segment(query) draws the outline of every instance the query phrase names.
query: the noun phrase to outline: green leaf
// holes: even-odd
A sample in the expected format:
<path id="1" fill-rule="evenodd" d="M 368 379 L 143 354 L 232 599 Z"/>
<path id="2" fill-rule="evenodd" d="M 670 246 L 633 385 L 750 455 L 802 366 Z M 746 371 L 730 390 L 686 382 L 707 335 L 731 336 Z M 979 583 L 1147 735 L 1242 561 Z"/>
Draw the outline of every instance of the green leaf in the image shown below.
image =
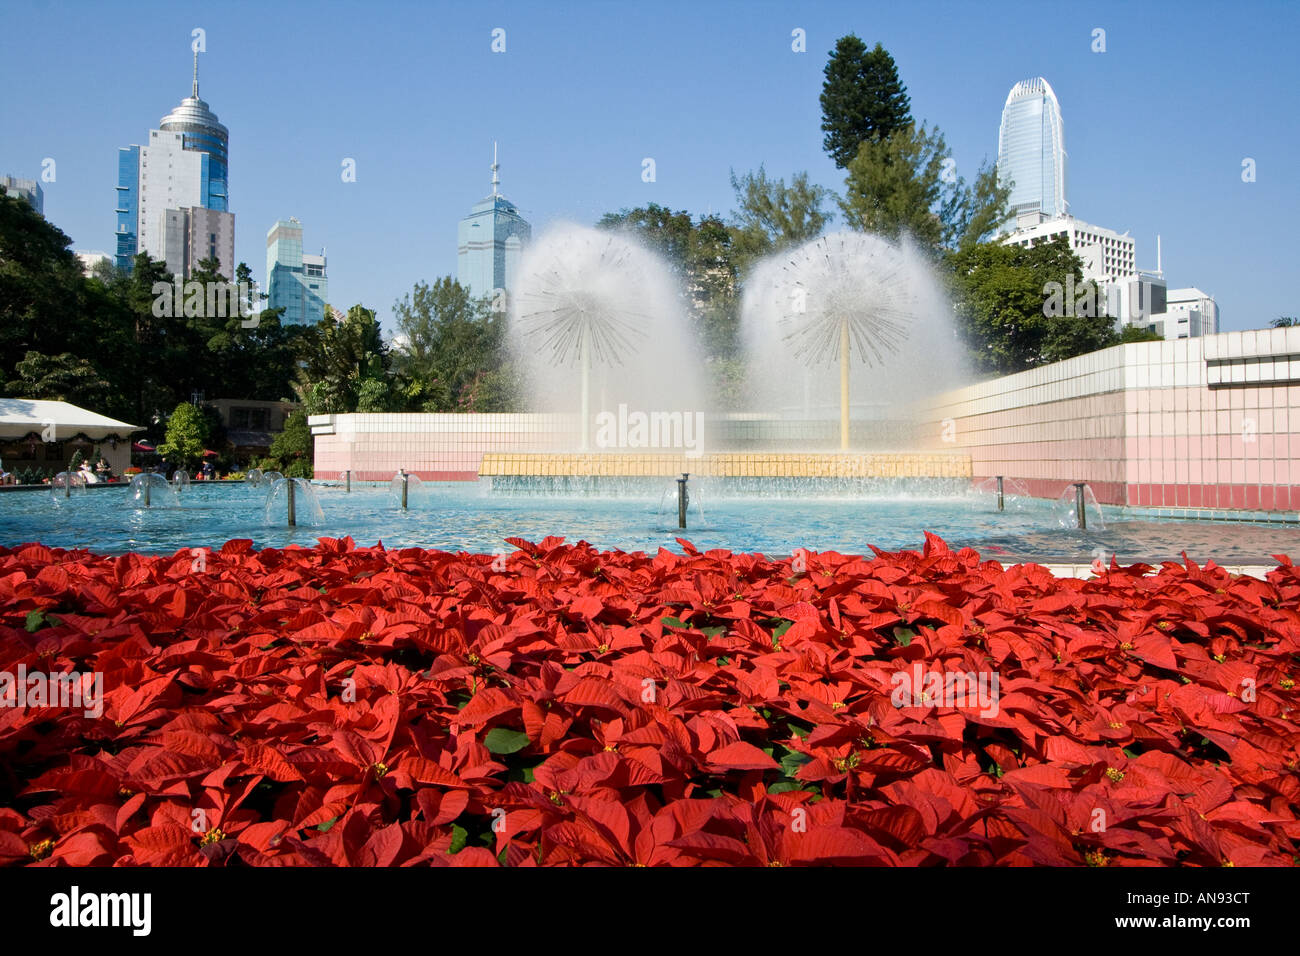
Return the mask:
<path id="1" fill-rule="evenodd" d="M 33 633 L 43 627 L 46 622 L 46 616 L 44 611 L 39 608 L 28 613 L 25 620 L 25 628 L 29 633 Z"/>
<path id="2" fill-rule="evenodd" d="M 461 851 L 466 845 L 468 837 L 468 831 L 463 827 L 458 824 L 453 824 L 453 835 L 451 843 L 447 851 L 448 855 L 453 855 Z"/>
<path id="3" fill-rule="evenodd" d="M 801 783 L 795 780 L 785 779 L 777 782 L 769 786 L 767 792 L 770 794 L 777 794 L 787 792 L 801 790 Z"/>
<path id="4" fill-rule="evenodd" d="M 488 751 L 498 755 L 515 753 L 527 746 L 530 741 L 528 734 L 503 727 L 495 727 L 486 734 L 483 742 Z"/>
<path id="5" fill-rule="evenodd" d="M 794 623 L 792 620 L 783 620 L 777 626 L 773 634 L 774 639 L 779 639 L 785 634 Z"/>
<path id="6" fill-rule="evenodd" d="M 785 775 L 792 778 L 796 776 L 799 768 L 812 760 L 807 754 L 791 751 L 780 760 L 780 764 Z"/>
<path id="7" fill-rule="evenodd" d="M 707 636 L 712 637 L 719 636 L 725 634 L 727 630 L 725 626 L 713 626 L 711 627 L 700 628 L 700 631 Z"/>
<path id="8" fill-rule="evenodd" d="M 899 645 L 905 647 L 909 646 L 912 640 L 917 634 L 913 631 L 906 628 L 896 627 L 894 630 L 894 636 Z"/>
<path id="9" fill-rule="evenodd" d="M 661 623 L 666 627 L 678 629 L 685 629 L 689 626 L 679 619 L 679 618 L 671 616 L 667 616 L 661 619 Z"/>
<path id="10" fill-rule="evenodd" d="M 320 832 L 328 832 L 335 824 L 340 817 L 336 816 L 314 827 Z"/>

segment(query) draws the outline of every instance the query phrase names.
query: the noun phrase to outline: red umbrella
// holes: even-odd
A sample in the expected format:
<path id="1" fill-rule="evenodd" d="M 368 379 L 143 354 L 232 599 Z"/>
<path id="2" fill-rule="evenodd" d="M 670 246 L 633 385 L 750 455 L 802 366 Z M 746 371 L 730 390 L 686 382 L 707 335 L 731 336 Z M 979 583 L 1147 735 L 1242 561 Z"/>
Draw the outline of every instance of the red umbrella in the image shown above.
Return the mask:
<path id="1" fill-rule="evenodd" d="M 203 457 L 214 457 L 219 455 L 219 452 L 209 449 L 205 449 L 203 453 Z"/>
<path id="2" fill-rule="evenodd" d="M 133 442 L 132 447 L 135 451 L 147 452 L 151 453 L 155 451 L 155 446 L 151 443 L 144 440 Z"/>

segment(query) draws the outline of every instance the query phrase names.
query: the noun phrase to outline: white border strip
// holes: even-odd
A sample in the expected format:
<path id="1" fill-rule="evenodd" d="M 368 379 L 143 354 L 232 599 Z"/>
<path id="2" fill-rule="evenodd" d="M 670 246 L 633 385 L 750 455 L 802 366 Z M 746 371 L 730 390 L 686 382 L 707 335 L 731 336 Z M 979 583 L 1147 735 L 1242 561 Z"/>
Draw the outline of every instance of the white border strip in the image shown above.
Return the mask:
<path id="1" fill-rule="evenodd" d="M 1040 564 L 1047 570 L 1057 577 L 1089 579 L 1098 577 L 1090 564 Z M 1220 566 L 1231 575 L 1247 576 L 1263 580 L 1268 572 L 1274 570 L 1276 566 L 1264 565 L 1243 565 L 1239 566 Z M 1035 563 L 1037 562 L 1016 562 L 1018 563 Z M 1151 574 L 1158 573 L 1159 568 Z"/>

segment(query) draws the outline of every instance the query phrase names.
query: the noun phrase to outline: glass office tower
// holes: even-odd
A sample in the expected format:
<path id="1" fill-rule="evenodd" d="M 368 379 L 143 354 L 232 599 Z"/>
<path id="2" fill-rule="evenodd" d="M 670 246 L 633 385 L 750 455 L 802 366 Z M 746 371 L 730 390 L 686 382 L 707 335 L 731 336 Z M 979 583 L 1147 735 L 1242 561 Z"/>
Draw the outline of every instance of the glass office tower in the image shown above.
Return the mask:
<path id="1" fill-rule="evenodd" d="M 1037 213 L 1046 218 L 1055 218 L 1069 214 L 1066 193 L 1067 154 L 1064 146 L 1062 117 L 1059 103 L 1051 86 L 1043 77 L 1018 82 L 1009 93 L 1003 111 L 999 138 L 998 169 L 1000 180 L 1014 183 L 1009 202 L 1013 227 L 1016 216 Z"/>
<path id="2" fill-rule="evenodd" d="M 284 309 L 281 318 L 282 325 L 313 324 L 322 320 L 328 295 L 328 283 L 325 255 L 304 254 L 302 225 L 295 217 L 287 220 L 280 220 L 268 231 L 266 260 L 268 309 Z"/>
<path id="3" fill-rule="evenodd" d="M 531 226 L 519 213 L 516 207 L 499 193 L 499 167 L 494 144 L 494 161 L 492 165 L 492 194 L 473 206 L 470 215 L 460 221 L 458 232 L 458 281 L 476 296 L 492 295 L 498 290 L 509 291 L 518 268 L 523 246 L 531 238 Z"/>

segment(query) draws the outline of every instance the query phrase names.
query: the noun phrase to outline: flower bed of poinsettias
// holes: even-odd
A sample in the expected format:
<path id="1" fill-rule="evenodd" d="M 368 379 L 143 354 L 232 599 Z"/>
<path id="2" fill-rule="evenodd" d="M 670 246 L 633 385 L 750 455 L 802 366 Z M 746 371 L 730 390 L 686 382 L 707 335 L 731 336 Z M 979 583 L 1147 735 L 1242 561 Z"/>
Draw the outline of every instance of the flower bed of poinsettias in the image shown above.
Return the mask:
<path id="1" fill-rule="evenodd" d="M 871 559 L 802 553 L 782 561 L 722 552 L 644 555 L 519 540 L 511 557 L 372 548 L 324 538 L 317 548 L 255 551 L 247 540 L 163 557 L 105 556 L 33 545 L 0 550 L 0 671 L 97 673 L 102 679 L 102 710 L 0 707 L 0 863 L 50 865 L 1019 864 L 1294 865 L 1300 850 L 1300 736 L 1294 675 L 1300 668 L 1300 573 L 1286 560 L 1264 580 L 1231 576 L 1215 566 L 1113 567 L 1097 580 L 1058 579 L 1034 564 L 1006 568 L 929 536 L 924 552 L 878 553 Z M 997 707 L 949 699 L 899 677 L 934 673 L 997 676 Z"/>

